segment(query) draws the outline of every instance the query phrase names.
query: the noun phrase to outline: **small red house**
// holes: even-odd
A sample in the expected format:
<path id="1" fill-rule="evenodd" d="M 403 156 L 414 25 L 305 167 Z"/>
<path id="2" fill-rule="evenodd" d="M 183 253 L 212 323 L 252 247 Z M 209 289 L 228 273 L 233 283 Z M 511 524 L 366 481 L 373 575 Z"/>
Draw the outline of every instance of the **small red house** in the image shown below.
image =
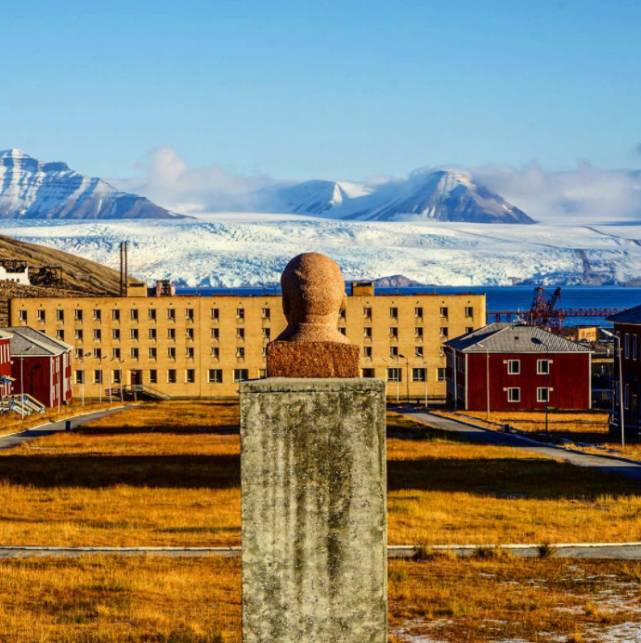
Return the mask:
<path id="1" fill-rule="evenodd" d="M 641 415 L 640 409 L 641 395 L 641 305 L 612 316 L 607 320 L 614 322 L 614 333 L 618 338 L 615 350 L 613 407 L 611 417 L 611 431 L 620 437 L 620 389 L 619 342 L 621 351 L 621 361 L 623 380 L 623 395 L 626 435 L 628 441 L 640 441 Z"/>
<path id="2" fill-rule="evenodd" d="M 547 407 L 568 410 L 583 410 L 591 408 L 591 349 L 534 326 L 519 324 L 495 323 L 445 343 L 447 362 L 446 376 L 448 405 L 465 410 L 514 411 L 543 410 Z"/>
<path id="3" fill-rule="evenodd" d="M 11 395 L 13 379 L 11 376 L 11 365 L 10 342 L 11 336 L 7 333 L 0 331 L 0 398 Z"/>
<path id="4" fill-rule="evenodd" d="M 11 367 L 11 375 L 14 379 L 13 386 L 13 394 L 29 394 L 45 406 L 52 407 L 71 402 L 72 396 L 72 383 L 71 346 L 61 341 L 29 327 L 12 327 L 0 330 L 5 334 L 10 335 Z"/>

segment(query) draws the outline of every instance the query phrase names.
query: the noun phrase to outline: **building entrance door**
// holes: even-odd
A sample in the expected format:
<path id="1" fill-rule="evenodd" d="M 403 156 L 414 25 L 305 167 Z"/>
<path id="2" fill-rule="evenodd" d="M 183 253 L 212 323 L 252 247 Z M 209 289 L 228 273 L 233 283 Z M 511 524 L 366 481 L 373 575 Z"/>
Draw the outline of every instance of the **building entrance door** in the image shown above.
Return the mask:
<path id="1" fill-rule="evenodd" d="M 130 371 L 130 384 L 133 386 L 138 386 L 142 385 L 142 371 L 138 370 L 134 370 Z"/>

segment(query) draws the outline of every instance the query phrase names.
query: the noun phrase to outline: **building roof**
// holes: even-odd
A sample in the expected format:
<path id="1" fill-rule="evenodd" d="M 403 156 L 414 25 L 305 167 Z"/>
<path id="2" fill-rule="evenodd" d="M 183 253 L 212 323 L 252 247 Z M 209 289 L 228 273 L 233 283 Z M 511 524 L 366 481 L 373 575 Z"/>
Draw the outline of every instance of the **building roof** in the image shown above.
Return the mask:
<path id="1" fill-rule="evenodd" d="M 11 334 L 8 333 L 1 330 L 0 331 L 0 340 L 5 339 L 9 339 L 11 338 Z"/>
<path id="2" fill-rule="evenodd" d="M 0 332 L 4 332 L 10 336 L 11 340 L 10 348 L 12 356 L 56 356 L 71 350 L 73 347 L 60 340 L 51 337 L 41 332 L 29 327 L 10 327 L 1 329 Z"/>
<path id="3" fill-rule="evenodd" d="M 465 353 L 551 353 L 576 352 L 587 353 L 592 352 L 590 348 L 535 326 L 522 324 L 494 323 L 449 341 L 444 345 Z"/>
<path id="4" fill-rule="evenodd" d="M 640 305 L 621 312 L 611 316 L 606 319 L 609 321 L 621 323 L 637 324 L 641 324 L 641 305 Z"/>

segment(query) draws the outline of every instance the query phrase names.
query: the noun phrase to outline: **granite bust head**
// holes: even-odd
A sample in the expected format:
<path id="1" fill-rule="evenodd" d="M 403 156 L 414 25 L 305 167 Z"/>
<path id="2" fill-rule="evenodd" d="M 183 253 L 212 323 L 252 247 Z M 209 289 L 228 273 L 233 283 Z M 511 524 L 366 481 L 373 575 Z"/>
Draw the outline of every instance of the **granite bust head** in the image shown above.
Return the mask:
<path id="1" fill-rule="evenodd" d="M 345 285 L 340 268 L 333 260 L 324 255 L 312 252 L 296 256 L 288 263 L 281 277 L 283 310 L 289 325 L 276 341 L 297 342 L 330 342 L 348 344 L 349 340 L 337 329 L 339 315 L 346 307 Z"/>

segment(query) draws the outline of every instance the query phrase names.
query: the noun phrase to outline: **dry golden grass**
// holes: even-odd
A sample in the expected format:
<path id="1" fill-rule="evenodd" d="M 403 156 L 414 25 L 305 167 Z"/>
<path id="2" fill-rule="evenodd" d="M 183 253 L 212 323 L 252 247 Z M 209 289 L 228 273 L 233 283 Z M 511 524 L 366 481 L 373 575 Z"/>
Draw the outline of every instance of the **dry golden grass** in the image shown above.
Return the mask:
<path id="1" fill-rule="evenodd" d="M 232 404 L 171 402 L 142 407 L 96 421 L 82 430 L 41 438 L 16 449 L 0 452 L 0 544 L 76 546 L 90 545 L 115 546 L 154 545 L 216 546 L 240 544 L 239 439 L 237 432 L 238 408 Z M 622 478 L 589 472 L 518 449 L 477 445 L 390 413 L 388 449 L 389 485 L 389 538 L 390 544 L 501 543 L 641 540 L 641 497 L 636 486 Z"/>
<path id="2" fill-rule="evenodd" d="M 0 562 L 0 641 L 102 643 L 142 641 L 172 643 L 241 643 L 240 560 L 232 559 L 107 558 L 98 556 L 67 560 L 33 558 Z M 401 643 L 409 635 L 430 634 L 430 639 L 460 643 L 506 640 L 567 641 L 638 621 L 641 563 L 593 561 L 494 559 L 460 560 L 442 556 L 421 562 L 391 561 L 389 579 L 391 642 Z"/>
<path id="3" fill-rule="evenodd" d="M 122 406 L 120 401 L 111 403 L 107 402 L 101 405 L 98 403 L 86 403 L 84 409 L 79 401 L 75 401 L 68 406 L 62 406 L 59 412 L 57 408 L 47 410 L 41 414 L 34 414 L 27 416 L 23 420 L 21 416 L 15 413 L 4 413 L 0 414 L 0 436 L 23 431 L 36 426 L 69 418 L 86 413 L 90 413 L 94 411 Z"/>

